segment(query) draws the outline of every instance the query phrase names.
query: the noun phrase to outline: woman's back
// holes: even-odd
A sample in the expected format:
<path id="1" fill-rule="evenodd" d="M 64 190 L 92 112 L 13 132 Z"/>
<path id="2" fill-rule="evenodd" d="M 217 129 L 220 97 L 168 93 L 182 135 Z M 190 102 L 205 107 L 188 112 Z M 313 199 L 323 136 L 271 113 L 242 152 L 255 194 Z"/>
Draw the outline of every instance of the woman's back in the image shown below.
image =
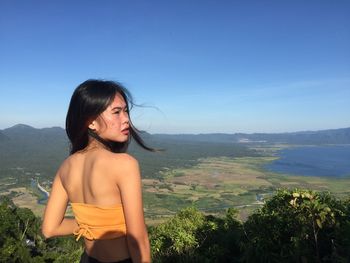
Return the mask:
<path id="1" fill-rule="evenodd" d="M 96 149 L 87 150 L 73 154 L 63 163 L 58 172 L 61 178 L 63 187 L 65 188 L 68 194 L 69 202 L 74 203 L 91 204 L 101 208 L 114 206 L 122 203 L 120 192 L 118 186 L 118 177 L 121 176 L 123 159 L 128 158 L 126 154 L 114 154 L 107 150 L 94 148 Z M 89 255 L 102 261 L 115 261 L 124 259 L 130 257 L 127 246 L 127 241 L 124 234 L 122 237 L 110 239 L 103 239 L 91 240 L 85 239 L 85 250 Z M 117 214 L 114 216 L 121 216 Z"/>
<path id="2" fill-rule="evenodd" d="M 120 172 L 117 166 L 118 162 L 122 162 L 122 154 L 115 154 L 103 149 L 94 149 L 76 153 L 67 158 L 58 171 L 61 177 L 62 183 L 68 194 L 70 202 L 77 203 L 84 203 L 107 206 L 121 203 L 121 199 L 120 192 L 117 185 L 118 184 L 117 179 Z"/>

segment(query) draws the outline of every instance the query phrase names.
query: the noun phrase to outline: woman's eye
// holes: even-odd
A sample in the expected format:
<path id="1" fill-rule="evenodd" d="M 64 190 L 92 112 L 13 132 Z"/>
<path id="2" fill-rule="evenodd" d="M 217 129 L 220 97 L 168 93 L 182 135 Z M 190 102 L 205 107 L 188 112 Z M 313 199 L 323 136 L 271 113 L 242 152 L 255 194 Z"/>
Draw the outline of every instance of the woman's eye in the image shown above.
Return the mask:
<path id="1" fill-rule="evenodd" d="M 129 114 L 129 110 L 127 109 L 122 109 L 124 110 L 121 109 L 119 110 L 118 110 L 114 112 L 113 113 L 113 114 L 117 114 L 117 115 L 121 113 L 121 111 L 123 111 L 127 113 L 128 114 Z"/>

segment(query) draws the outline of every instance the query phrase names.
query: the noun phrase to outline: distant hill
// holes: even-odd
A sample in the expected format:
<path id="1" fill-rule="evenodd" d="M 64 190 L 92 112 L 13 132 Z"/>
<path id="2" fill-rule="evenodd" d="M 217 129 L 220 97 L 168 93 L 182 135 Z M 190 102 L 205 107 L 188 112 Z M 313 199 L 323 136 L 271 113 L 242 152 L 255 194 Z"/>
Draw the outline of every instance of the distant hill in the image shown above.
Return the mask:
<path id="1" fill-rule="evenodd" d="M 45 173 L 50 173 L 58 168 L 59 163 L 68 155 L 68 143 L 64 129 L 56 127 L 53 128 L 37 129 L 27 125 L 19 124 L 0 131 L 6 138 L 5 140 L 0 140 L 0 166 L 1 170 L 17 167 L 24 167 L 30 170 Z"/>
<path id="2" fill-rule="evenodd" d="M 4 134 L 1 130 L 0 133 L 0 142 L 8 140 L 7 136 L 5 135 Z"/>
<path id="3" fill-rule="evenodd" d="M 54 141 L 67 142 L 66 134 L 64 129 L 57 127 L 37 129 L 25 124 L 18 124 L 12 127 L 2 130 L 2 133 L 6 136 L 8 140 L 13 141 L 21 142 L 25 141 L 27 144 L 29 139 L 34 143 L 41 143 Z"/>
<path id="4" fill-rule="evenodd" d="M 204 134 L 180 134 L 176 135 L 160 134 L 153 135 L 161 139 L 166 140 L 181 141 L 204 142 L 238 143 L 269 143 L 267 144 L 275 143 L 298 144 L 350 144 L 350 128 L 342 128 L 340 129 L 335 129 L 316 131 L 306 131 L 287 133 L 259 133 L 247 134 L 243 133 L 227 134 L 220 133 Z"/>
<path id="5" fill-rule="evenodd" d="M 264 133 L 246 134 L 242 133 L 230 134 L 179 134 L 175 135 L 161 134 L 154 134 L 144 133 L 143 137 L 148 145 L 155 148 L 165 149 L 165 152 L 155 153 L 151 153 L 143 150 L 132 142 L 128 151 L 140 161 L 142 172 L 144 177 L 153 178 L 161 176 L 161 171 L 178 167 L 187 167 L 197 164 L 199 158 L 226 156 L 231 157 L 254 156 L 260 155 L 257 152 L 246 147 L 255 144 L 272 144 L 276 143 L 299 144 L 350 144 L 350 127 L 341 129 L 287 133 L 268 134 Z M 51 179 L 61 163 L 69 155 L 69 143 L 64 129 L 56 127 L 37 129 L 24 124 L 18 124 L 14 126 L 0 131 L 0 176 L 8 174 L 10 170 L 16 167 L 21 167 L 26 169 L 26 171 L 38 172 L 43 176 Z"/>
<path id="6" fill-rule="evenodd" d="M 40 172 L 41 175 L 52 178 L 59 165 L 69 155 L 69 143 L 64 129 L 57 127 L 37 129 L 24 124 L 19 124 L 14 126 L 0 131 L 4 138 L 0 143 L 0 175 L 7 173 L 8 170 L 17 167 L 21 167 L 32 172 Z M 253 150 L 250 150 L 243 145 L 239 144 L 217 142 L 177 141 L 165 139 L 160 136 L 143 133 L 143 137 L 148 145 L 155 148 L 165 149 L 165 151 L 158 153 L 151 153 L 143 150 L 132 142 L 128 151 L 140 161 L 142 172 L 144 177 L 152 178 L 160 176 L 160 171 L 177 167 L 187 167 L 196 164 L 199 158 L 223 156 L 239 157 L 244 156 L 255 156 L 259 155 Z"/>

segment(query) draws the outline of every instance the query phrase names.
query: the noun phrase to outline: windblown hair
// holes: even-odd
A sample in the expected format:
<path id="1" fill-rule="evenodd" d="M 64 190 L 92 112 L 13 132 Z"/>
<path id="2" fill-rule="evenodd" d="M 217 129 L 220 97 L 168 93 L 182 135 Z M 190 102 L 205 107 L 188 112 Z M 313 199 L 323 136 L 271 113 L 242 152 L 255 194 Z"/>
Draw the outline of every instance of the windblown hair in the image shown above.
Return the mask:
<path id="1" fill-rule="evenodd" d="M 142 148 L 151 151 L 156 151 L 146 145 L 140 135 L 140 132 L 133 125 L 129 117 L 129 127 L 130 135 L 128 141 L 122 142 L 106 141 L 88 127 L 90 123 L 94 120 L 112 103 L 117 93 L 120 94 L 125 101 L 128 112 L 134 104 L 130 92 L 119 83 L 111 81 L 97 80 L 92 79 L 84 82 L 76 88 L 72 96 L 66 118 L 66 132 L 70 142 L 70 154 L 73 154 L 78 151 L 82 150 L 88 146 L 89 140 L 89 136 L 94 138 L 105 145 L 110 151 L 117 153 L 127 152 L 126 151 L 132 137 Z"/>

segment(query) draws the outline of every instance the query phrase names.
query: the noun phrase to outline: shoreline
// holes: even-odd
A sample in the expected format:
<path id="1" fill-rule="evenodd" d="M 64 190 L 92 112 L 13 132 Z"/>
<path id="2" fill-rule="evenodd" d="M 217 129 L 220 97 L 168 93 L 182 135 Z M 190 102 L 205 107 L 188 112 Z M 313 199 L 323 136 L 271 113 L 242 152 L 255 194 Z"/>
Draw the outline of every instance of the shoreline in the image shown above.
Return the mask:
<path id="1" fill-rule="evenodd" d="M 47 199 L 50 195 L 50 193 L 44 188 L 38 183 L 40 182 L 37 182 L 37 186 L 40 191 L 45 194 L 46 198 Z"/>

